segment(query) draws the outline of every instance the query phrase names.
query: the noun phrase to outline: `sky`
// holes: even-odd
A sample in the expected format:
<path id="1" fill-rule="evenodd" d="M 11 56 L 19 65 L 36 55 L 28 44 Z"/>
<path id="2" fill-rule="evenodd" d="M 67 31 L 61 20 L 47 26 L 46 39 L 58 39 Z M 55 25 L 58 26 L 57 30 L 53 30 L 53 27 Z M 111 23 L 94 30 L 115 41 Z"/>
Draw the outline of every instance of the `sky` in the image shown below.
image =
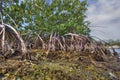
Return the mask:
<path id="1" fill-rule="evenodd" d="M 86 12 L 87 18 L 87 20 L 91 22 L 91 25 L 90 23 L 89 27 L 91 30 L 91 36 L 97 37 L 98 38 L 102 40 L 111 40 L 109 39 L 117 40 L 119 39 L 120 41 L 120 0 L 88 0 L 88 5 L 89 3 L 87 14 Z"/>

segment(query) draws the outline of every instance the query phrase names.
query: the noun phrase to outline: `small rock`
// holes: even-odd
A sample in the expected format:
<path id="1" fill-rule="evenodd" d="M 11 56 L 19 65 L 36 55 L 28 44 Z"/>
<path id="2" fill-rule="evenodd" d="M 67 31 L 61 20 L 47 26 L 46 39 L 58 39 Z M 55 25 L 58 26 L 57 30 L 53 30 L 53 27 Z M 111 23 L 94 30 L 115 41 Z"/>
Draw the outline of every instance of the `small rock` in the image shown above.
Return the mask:
<path id="1" fill-rule="evenodd" d="M 111 79 L 112 80 L 118 80 L 116 75 L 110 72 L 109 71 L 109 75 Z"/>

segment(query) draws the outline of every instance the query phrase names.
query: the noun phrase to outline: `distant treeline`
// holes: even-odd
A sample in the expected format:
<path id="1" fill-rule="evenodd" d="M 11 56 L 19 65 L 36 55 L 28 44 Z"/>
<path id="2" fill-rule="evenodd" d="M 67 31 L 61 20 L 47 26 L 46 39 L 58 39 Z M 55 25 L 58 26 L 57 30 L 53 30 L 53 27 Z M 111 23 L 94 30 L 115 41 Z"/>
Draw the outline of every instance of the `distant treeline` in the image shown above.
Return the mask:
<path id="1" fill-rule="evenodd" d="M 120 40 L 108 40 L 107 43 L 107 45 L 116 45 L 120 46 Z"/>

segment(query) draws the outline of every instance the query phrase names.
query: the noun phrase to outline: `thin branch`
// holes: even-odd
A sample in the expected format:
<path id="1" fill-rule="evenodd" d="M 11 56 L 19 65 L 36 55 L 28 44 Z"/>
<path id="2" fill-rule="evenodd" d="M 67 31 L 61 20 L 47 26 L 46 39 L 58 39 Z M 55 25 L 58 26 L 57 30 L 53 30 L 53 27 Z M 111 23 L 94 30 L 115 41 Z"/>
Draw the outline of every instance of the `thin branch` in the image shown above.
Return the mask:
<path id="1" fill-rule="evenodd" d="M 18 27 L 17 25 L 11 16 L 9 14 L 5 13 L 5 10 L 4 12 L 10 19 L 14 24 L 16 27 L 17 29 Z"/>
<path id="2" fill-rule="evenodd" d="M 45 49 L 45 44 L 43 40 L 39 35 L 40 34 L 35 33 L 39 39 L 42 43 L 42 49 Z"/>

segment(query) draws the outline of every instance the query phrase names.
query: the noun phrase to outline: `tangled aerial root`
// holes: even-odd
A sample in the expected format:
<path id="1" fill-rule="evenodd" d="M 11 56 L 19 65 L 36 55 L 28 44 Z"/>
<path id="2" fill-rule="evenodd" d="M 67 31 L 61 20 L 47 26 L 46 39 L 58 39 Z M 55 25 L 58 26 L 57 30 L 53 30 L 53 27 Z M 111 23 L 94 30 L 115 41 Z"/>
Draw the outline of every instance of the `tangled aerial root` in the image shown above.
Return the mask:
<path id="1" fill-rule="evenodd" d="M 62 52 L 63 54 L 72 53 L 70 54 L 79 53 L 81 55 L 85 55 L 90 56 L 96 60 L 99 61 L 103 61 L 106 57 L 106 56 L 109 52 L 102 43 L 99 43 L 98 45 L 97 41 L 95 42 L 91 39 L 83 35 L 81 35 L 70 33 L 63 35 L 65 36 L 60 36 L 55 33 L 56 34 L 51 34 L 49 39 L 47 40 L 42 39 L 42 37 L 37 34 L 36 33 L 37 37 L 36 40 L 32 41 L 33 45 L 32 43 L 32 48 L 31 45 L 31 41 L 30 43 L 28 39 L 26 47 L 29 46 L 29 49 L 31 46 L 31 49 L 36 49 L 36 48 L 40 50 L 44 50 L 44 52 L 47 56 L 48 55 L 55 52 L 55 53 L 58 52 Z M 6 54 L 8 55 L 13 55 L 14 52 L 11 52 L 11 53 Z M 10 52 L 9 50 L 7 51 Z M 13 44 L 12 46 L 14 46 Z M 57 55 L 59 55 L 58 53 Z"/>
<path id="2" fill-rule="evenodd" d="M 82 55 L 89 55 L 93 57 L 95 59 L 99 61 L 100 59 L 100 61 L 106 58 L 106 56 L 109 52 L 102 43 L 97 43 L 97 41 L 95 42 L 89 38 L 83 35 L 73 34 L 74 33 L 70 33 L 66 34 L 64 36 L 60 36 L 56 34 L 51 34 L 49 40 L 47 42 L 43 42 L 45 41 L 39 36 L 38 35 L 39 43 L 35 43 L 35 44 L 39 45 L 37 44 L 41 44 L 40 45 L 36 47 L 39 47 L 39 49 L 43 49 L 47 51 L 46 52 L 47 55 L 52 52 L 52 53 L 58 51 L 60 51 L 66 53 L 78 53 Z"/>

